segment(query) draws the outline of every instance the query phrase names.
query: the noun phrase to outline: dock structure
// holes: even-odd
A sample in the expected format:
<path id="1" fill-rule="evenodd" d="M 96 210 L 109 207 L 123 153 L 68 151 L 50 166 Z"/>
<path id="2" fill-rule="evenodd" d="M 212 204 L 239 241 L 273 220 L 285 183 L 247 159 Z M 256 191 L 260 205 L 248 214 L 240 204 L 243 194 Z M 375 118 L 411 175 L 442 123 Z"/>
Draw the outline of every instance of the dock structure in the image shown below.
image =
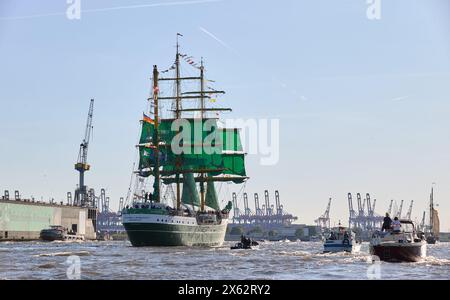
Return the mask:
<path id="1" fill-rule="evenodd" d="M 96 228 L 95 228 L 97 213 L 96 207 L 82 207 L 70 202 L 56 201 L 52 198 L 48 201 L 38 200 L 33 197 L 27 198 L 21 195 L 18 190 L 14 191 L 14 197 L 10 197 L 9 191 L 5 190 L 3 196 L 0 196 L 0 241 L 12 241 L 19 240 L 23 241 L 32 240 L 38 240 L 40 237 L 40 231 L 55 225 L 62 226 L 75 233 L 83 236 L 88 240 L 96 239 Z"/>
<path id="2" fill-rule="evenodd" d="M 254 193 L 254 212 L 249 208 L 248 199 L 248 194 L 244 192 L 242 197 L 244 206 L 243 210 L 240 209 L 238 204 L 236 192 L 232 197 L 234 209 L 233 224 L 254 225 L 260 225 L 264 227 L 278 226 L 282 225 L 289 226 L 299 218 L 285 211 L 283 206 L 280 201 L 280 196 L 278 191 L 275 191 L 275 205 L 271 204 L 269 192 L 267 189 L 264 193 L 264 203 L 261 205 L 258 193 Z"/>

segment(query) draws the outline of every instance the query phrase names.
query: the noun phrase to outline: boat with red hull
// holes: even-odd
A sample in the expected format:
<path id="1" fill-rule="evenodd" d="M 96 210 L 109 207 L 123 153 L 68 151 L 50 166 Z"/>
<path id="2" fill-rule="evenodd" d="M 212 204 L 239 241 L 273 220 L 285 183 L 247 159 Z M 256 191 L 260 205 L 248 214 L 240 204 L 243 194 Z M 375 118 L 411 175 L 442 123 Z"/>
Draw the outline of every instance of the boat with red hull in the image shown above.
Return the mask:
<path id="1" fill-rule="evenodd" d="M 377 256 L 381 261 L 394 262 L 417 262 L 426 257 L 427 242 L 425 241 L 424 236 L 418 236 L 416 230 L 415 224 L 409 220 L 400 220 L 402 230 L 398 232 L 375 232 L 370 244 L 370 248 L 371 254 Z"/>

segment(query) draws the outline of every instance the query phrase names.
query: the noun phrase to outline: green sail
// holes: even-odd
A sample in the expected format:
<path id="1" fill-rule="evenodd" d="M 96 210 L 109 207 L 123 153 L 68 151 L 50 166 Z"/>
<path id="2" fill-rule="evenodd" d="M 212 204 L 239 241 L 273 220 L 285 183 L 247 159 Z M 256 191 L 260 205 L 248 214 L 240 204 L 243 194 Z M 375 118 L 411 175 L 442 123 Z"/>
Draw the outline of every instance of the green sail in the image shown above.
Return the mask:
<path id="1" fill-rule="evenodd" d="M 220 210 L 217 194 L 215 187 L 214 182 L 209 182 L 208 180 L 207 184 L 207 188 L 206 192 L 205 201 L 206 206 L 213 208 L 215 210 Z"/>
<path id="2" fill-rule="evenodd" d="M 246 176 L 245 163 L 244 159 L 245 155 L 243 154 L 225 154 L 223 157 L 223 163 L 225 170 L 223 174 L 233 175 L 237 175 L 245 177 Z"/>
<path id="3" fill-rule="evenodd" d="M 231 128 L 233 129 L 225 128 L 219 130 L 222 131 L 223 150 L 228 151 L 243 151 L 242 143 L 240 138 L 239 129 Z"/>
<path id="4" fill-rule="evenodd" d="M 239 129 L 222 129 L 223 150 L 224 150 L 222 155 L 223 165 L 225 170 L 223 174 L 233 175 L 246 176 L 245 163 L 245 154 L 244 154 L 239 132 Z"/>
<path id="5" fill-rule="evenodd" d="M 160 145 L 160 159 L 159 164 L 166 175 L 173 175 L 177 173 L 193 172 L 200 173 L 205 170 L 212 176 L 229 175 L 246 176 L 245 163 L 245 154 L 241 151 L 243 149 L 238 129 L 221 129 L 217 128 L 217 120 L 213 119 L 185 119 L 181 121 L 184 126 L 181 126 L 178 131 L 172 131 L 172 126 L 175 120 L 171 119 L 163 119 L 159 124 L 158 129 Z M 150 148 L 152 144 L 152 134 L 154 134 L 154 125 L 144 122 L 142 131 L 140 149 L 140 161 L 139 165 L 140 169 L 154 167 L 155 163 L 154 149 Z M 172 142 L 179 132 L 185 130 L 191 135 L 184 140 L 180 140 L 183 152 L 175 154 L 172 149 Z M 205 124 L 209 124 L 209 128 L 205 130 Z M 242 181 L 234 181 L 238 184 Z"/>
<path id="6" fill-rule="evenodd" d="M 200 202 L 199 197 L 194 178 L 194 176 L 192 173 L 188 173 L 183 176 L 183 186 L 181 202 L 185 204 L 190 205 L 200 206 Z"/>
<path id="7" fill-rule="evenodd" d="M 155 128 L 154 124 L 144 120 L 142 124 L 141 134 L 139 142 L 139 157 L 140 155 L 139 164 L 139 170 L 150 168 L 154 165 L 154 151 L 150 148 L 143 144 L 151 144 L 154 138 Z"/>
<path id="8" fill-rule="evenodd" d="M 151 123 L 144 121 L 142 121 L 142 127 L 140 141 L 139 143 L 142 144 L 151 143 L 153 140 L 155 132 L 155 125 Z"/>
<path id="9" fill-rule="evenodd" d="M 152 164 L 153 151 L 151 151 L 151 149 L 144 147 L 139 147 L 140 158 L 139 161 L 139 170 L 150 168 Z"/>
<path id="10" fill-rule="evenodd" d="M 217 126 L 215 119 L 186 119 L 182 121 L 190 128 L 180 127 L 180 131 L 189 130 L 189 140 L 182 139 L 180 144 L 183 148 L 181 154 L 177 154 L 173 153 L 171 148 L 172 142 L 178 133 L 171 130 L 174 120 L 163 120 L 159 126 L 160 140 L 166 145 L 164 149 L 167 159 L 163 166 L 163 170 L 168 172 L 196 170 L 206 169 L 211 170 L 219 170 L 223 168 L 221 149 L 216 140 L 217 136 L 216 130 Z M 208 147 L 203 143 L 209 137 L 212 141 Z M 205 122 L 209 122 L 211 128 L 208 130 L 204 130 Z"/>

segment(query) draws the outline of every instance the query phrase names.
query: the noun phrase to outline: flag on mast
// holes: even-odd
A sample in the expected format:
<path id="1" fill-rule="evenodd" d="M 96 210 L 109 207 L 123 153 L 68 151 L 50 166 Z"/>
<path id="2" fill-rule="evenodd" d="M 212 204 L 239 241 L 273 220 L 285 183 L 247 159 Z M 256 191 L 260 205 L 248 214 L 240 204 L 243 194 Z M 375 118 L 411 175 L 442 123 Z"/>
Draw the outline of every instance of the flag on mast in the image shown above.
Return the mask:
<path id="1" fill-rule="evenodd" d="M 146 123 L 154 124 L 156 122 L 144 113 L 143 114 L 143 121 Z"/>

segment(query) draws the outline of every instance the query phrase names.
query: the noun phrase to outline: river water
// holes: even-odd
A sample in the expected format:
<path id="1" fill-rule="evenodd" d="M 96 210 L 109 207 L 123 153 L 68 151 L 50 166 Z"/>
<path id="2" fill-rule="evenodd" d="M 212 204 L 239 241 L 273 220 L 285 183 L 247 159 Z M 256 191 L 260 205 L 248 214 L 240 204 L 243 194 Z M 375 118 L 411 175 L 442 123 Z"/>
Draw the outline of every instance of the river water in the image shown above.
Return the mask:
<path id="1" fill-rule="evenodd" d="M 441 243 L 434 245 L 428 245 L 428 257 L 421 262 L 415 263 L 380 263 L 372 264 L 368 251 L 368 245 L 364 245 L 360 253 L 356 254 L 341 253 L 333 254 L 322 254 L 322 244 L 317 242 L 262 242 L 258 249 L 248 250 L 230 250 L 231 242 L 226 242 L 222 248 L 133 248 L 128 241 L 112 241 L 110 242 L 6 242 L 0 243 L 0 279 L 159 279 L 198 280 L 214 279 L 231 280 L 249 279 L 253 280 L 264 279 L 366 279 L 370 278 L 383 279 L 450 279 L 450 243 Z"/>

